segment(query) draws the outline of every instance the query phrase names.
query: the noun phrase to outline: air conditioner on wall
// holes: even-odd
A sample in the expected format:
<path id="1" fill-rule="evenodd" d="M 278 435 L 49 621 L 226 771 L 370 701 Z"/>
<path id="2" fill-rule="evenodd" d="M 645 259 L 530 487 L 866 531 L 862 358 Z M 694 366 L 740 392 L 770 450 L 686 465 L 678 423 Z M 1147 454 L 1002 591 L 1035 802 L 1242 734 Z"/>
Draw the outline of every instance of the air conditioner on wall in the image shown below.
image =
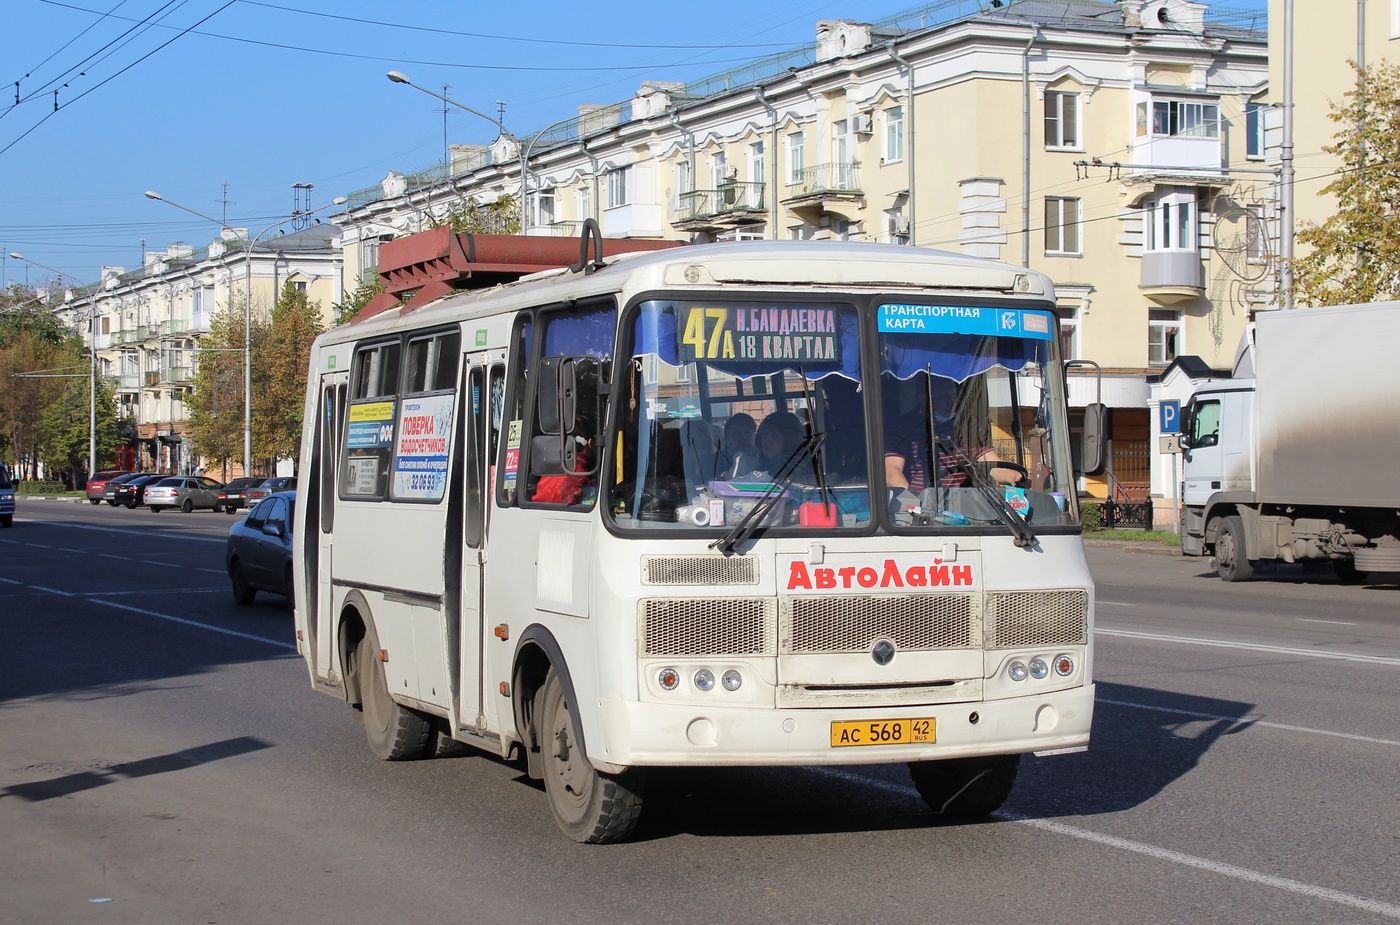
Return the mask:
<path id="1" fill-rule="evenodd" d="M 872 116 L 868 113 L 858 113 L 851 118 L 851 125 L 854 132 L 867 135 L 871 134 L 873 130 L 872 123 Z"/>
<path id="2" fill-rule="evenodd" d="M 900 215 L 893 218 L 892 225 L 892 234 L 902 236 L 908 236 L 910 232 L 910 222 L 908 217 Z"/>

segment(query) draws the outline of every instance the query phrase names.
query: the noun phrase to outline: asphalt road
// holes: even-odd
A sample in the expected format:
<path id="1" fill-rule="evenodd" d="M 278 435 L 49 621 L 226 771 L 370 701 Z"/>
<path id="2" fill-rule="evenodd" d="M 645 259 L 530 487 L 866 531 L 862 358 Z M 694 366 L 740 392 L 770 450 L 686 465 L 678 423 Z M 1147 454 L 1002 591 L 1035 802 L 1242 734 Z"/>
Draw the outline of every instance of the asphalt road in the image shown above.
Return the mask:
<path id="1" fill-rule="evenodd" d="M 1218 582 L 1205 561 L 1093 545 L 1089 551 L 1098 584 L 1097 704 L 1093 744 L 1086 754 L 1024 761 L 1016 792 L 992 821 L 947 825 L 925 811 L 902 768 L 796 769 L 654 773 L 638 841 L 621 846 L 577 846 L 558 833 L 541 790 L 512 765 L 479 755 L 401 764 L 373 760 L 348 708 L 310 689 L 282 599 L 262 594 L 251 608 L 233 605 L 221 559 L 230 518 L 23 500 L 14 529 L 0 532 L 0 625 L 7 651 L 0 677 L 0 923 L 582 922 L 1300 923 L 1400 922 L 1400 584 L 1339 585 L 1317 577 L 1283 574 L 1241 586 Z"/>

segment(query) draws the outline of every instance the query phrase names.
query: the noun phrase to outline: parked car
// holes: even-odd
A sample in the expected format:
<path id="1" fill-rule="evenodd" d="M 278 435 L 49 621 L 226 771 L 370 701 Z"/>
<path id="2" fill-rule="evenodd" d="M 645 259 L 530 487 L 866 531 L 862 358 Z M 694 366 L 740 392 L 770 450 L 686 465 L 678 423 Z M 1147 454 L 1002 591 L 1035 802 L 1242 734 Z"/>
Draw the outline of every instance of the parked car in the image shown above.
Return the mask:
<path id="1" fill-rule="evenodd" d="M 87 481 L 85 489 L 86 498 L 90 503 L 95 505 L 104 500 L 104 489 L 109 480 L 129 474 L 123 470 L 115 469 L 113 470 L 105 470 L 94 473 Z"/>
<path id="2" fill-rule="evenodd" d="M 116 487 L 113 498 L 115 504 L 125 506 L 130 510 L 143 504 L 145 500 L 145 494 L 148 487 L 169 477 L 157 474 L 153 476 L 149 474 L 119 483 Z"/>
<path id="3" fill-rule="evenodd" d="M 296 477 L 272 477 L 264 480 L 260 484 L 249 489 L 247 495 L 247 503 L 250 505 L 275 493 L 293 490 L 296 488 Z"/>
<path id="4" fill-rule="evenodd" d="M 165 478 L 147 488 L 145 500 L 147 508 L 156 513 L 167 508 L 178 508 L 187 514 L 199 507 L 219 511 L 218 490 L 223 487 L 221 483 L 211 478 L 199 476 L 174 476 Z"/>
<path id="5" fill-rule="evenodd" d="M 219 493 L 219 501 L 224 511 L 229 514 L 233 514 L 240 509 L 249 507 L 247 496 L 248 490 L 266 480 L 264 477 L 243 477 L 234 479 L 223 486 Z"/>
<path id="6" fill-rule="evenodd" d="M 285 596 L 289 607 L 294 607 L 292 580 L 292 525 L 296 494 L 294 490 L 274 494 L 257 503 L 244 518 L 231 526 L 226 546 L 226 564 L 234 599 L 240 605 L 252 604 L 258 590 L 270 591 Z"/>
<path id="7" fill-rule="evenodd" d="M 131 472 L 121 474 L 106 481 L 103 488 L 102 497 L 109 505 L 116 506 L 119 502 L 114 498 L 117 488 L 129 481 L 149 475 L 150 473 Z"/>
<path id="8" fill-rule="evenodd" d="M 8 467 L 0 462 L 0 527 L 8 528 L 12 526 L 15 509 L 15 488 Z"/>

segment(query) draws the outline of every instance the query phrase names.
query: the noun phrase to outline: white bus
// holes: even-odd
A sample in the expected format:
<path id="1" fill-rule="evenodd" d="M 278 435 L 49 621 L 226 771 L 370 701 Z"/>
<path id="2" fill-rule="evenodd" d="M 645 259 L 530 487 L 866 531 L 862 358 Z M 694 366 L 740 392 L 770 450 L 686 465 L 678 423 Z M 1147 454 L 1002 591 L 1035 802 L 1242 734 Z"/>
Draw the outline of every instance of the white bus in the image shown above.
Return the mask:
<path id="1" fill-rule="evenodd" d="M 1092 718 L 1092 587 L 1081 540 L 1054 292 L 1046 276 L 1020 267 L 917 248 L 831 242 L 747 242 L 683 247 L 604 259 L 381 314 L 325 333 L 312 348 L 295 529 L 296 633 L 314 687 L 359 710 L 374 754 L 389 761 L 426 757 L 458 740 L 517 761 L 543 783 L 559 826 L 578 842 L 626 839 L 638 821 L 648 767 L 907 763 L 917 789 L 937 812 L 986 815 L 1009 796 L 1021 756 L 1084 750 Z"/>

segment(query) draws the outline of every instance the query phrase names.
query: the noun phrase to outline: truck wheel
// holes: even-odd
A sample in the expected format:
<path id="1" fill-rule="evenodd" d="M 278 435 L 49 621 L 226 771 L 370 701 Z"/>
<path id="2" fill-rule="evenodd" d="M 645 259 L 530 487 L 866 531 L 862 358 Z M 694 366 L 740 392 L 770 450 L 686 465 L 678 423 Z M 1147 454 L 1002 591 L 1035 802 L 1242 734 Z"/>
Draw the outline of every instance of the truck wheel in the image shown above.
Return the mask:
<path id="1" fill-rule="evenodd" d="M 372 753 L 380 759 L 395 761 L 420 759 L 426 755 L 430 742 L 431 725 L 426 717 L 393 701 L 387 688 L 387 681 L 382 664 L 379 659 L 377 642 L 371 634 L 365 634 L 356 650 L 356 665 L 359 676 L 365 729 Z"/>
<path id="2" fill-rule="evenodd" d="M 1253 564 L 1248 557 L 1243 523 L 1241 517 L 1232 515 L 1222 521 L 1215 543 L 1215 567 L 1220 578 L 1227 582 L 1241 582 L 1249 580 L 1253 573 Z"/>
<path id="3" fill-rule="evenodd" d="M 1358 570 L 1354 559 L 1350 558 L 1332 560 L 1332 567 L 1339 584 L 1359 584 L 1364 582 L 1367 573 Z"/>
<path id="4" fill-rule="evenodd" d="M 908 768 L 915 786 L 926 803 L 936 812 L 953 817 L 964 818 L 985 816 L 1000 808 L 1011 792 L 1018 772 L 1020 755 L 979 758 L 950 759 L 909 763 Z"/>
<path id="5" fill-rule="evenodd" d="M 556 821 L 567 836 L 578 842 L 596 844 L 624 841 L 632 834 L 640 818 L 644 779 L 641 769 L 632 769 L 618 776 L 604 774 L 593 768 L 577 742 L 570 707 L 557 676 L 552 667 L 536 699 L 535 719 L 541 748 L 545 787 Z"/>

